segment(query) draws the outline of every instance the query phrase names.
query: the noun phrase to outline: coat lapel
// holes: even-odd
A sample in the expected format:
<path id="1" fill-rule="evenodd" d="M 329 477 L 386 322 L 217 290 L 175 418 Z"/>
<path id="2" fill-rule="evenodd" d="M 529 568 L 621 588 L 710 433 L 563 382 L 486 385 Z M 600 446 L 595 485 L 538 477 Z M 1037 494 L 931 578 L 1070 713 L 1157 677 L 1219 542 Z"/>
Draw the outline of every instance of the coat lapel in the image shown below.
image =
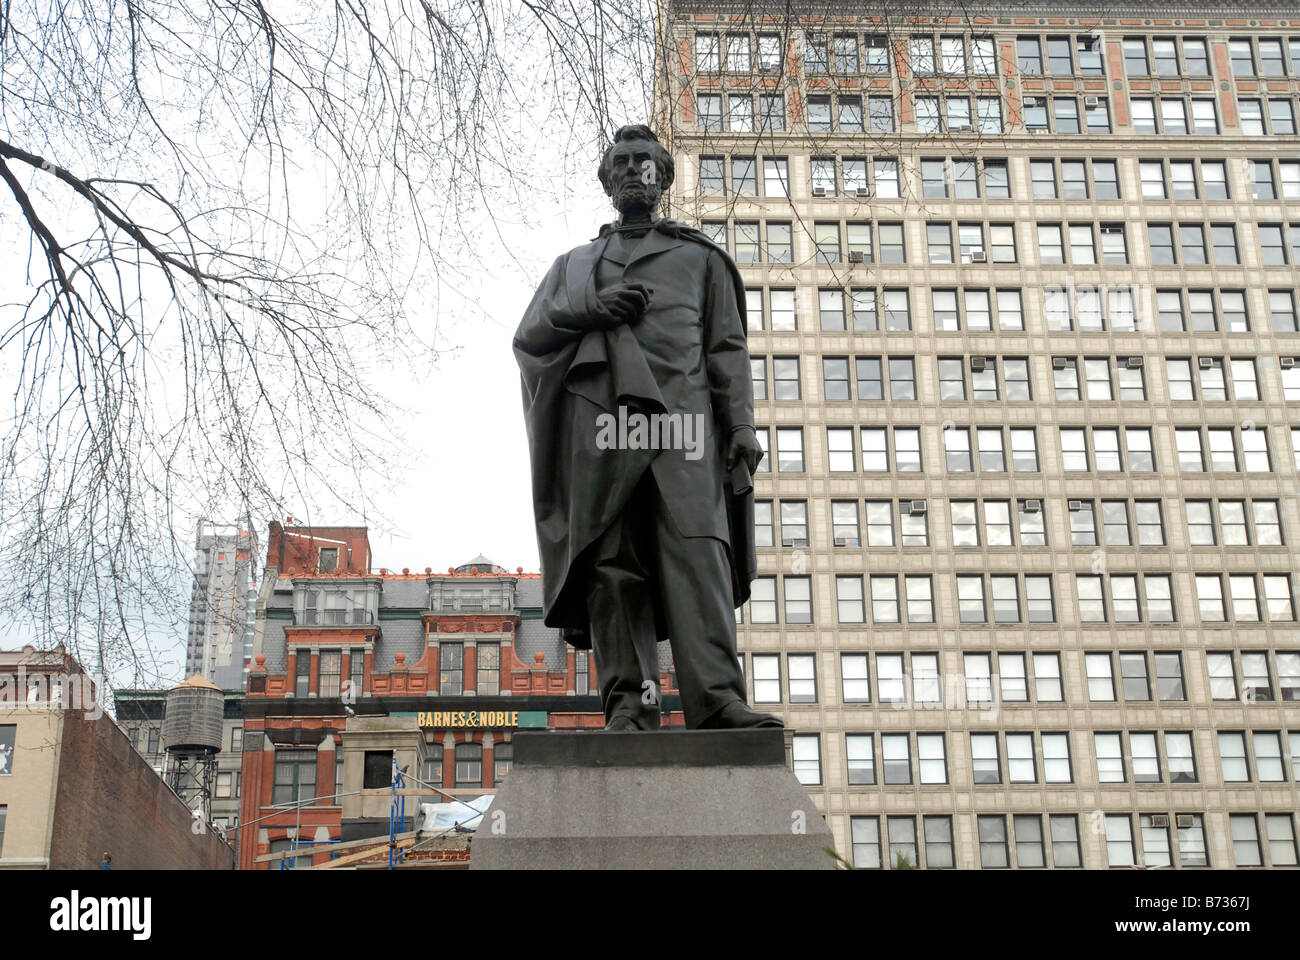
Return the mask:
<path id="1" fill-rule="evenodd" d="M 679 238 L 658 229 L 652 229 L 635 248 L 628 261 L 626 269 L 630 269 L 633 265 L 642 260 L 662 253 L 682 245 L 684 241 Z"/>

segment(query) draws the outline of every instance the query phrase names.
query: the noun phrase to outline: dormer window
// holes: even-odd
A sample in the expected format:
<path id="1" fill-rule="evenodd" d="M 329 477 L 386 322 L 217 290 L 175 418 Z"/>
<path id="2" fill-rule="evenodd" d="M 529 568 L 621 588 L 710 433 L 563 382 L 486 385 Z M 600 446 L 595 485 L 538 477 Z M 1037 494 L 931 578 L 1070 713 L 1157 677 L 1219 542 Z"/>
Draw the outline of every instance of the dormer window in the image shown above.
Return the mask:
<path id="1" fill-rule="evenodd" d="M 332 573 L 337 571 L 339 548 L 321 548 L 319 552 L 319 573 Z"/>

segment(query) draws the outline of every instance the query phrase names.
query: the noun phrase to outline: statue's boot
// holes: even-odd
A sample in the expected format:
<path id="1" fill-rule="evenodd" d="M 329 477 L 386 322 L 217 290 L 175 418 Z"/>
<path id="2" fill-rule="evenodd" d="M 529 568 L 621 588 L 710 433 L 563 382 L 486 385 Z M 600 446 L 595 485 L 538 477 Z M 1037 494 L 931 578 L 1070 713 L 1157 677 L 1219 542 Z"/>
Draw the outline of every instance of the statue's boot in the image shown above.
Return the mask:
<path id="1" fill-rule="evenodd" d="M 609 721 L 604 729 L 607 732 L 638 732 L 643 729 L 638 725 L 634 719 L 626 715 L 617 715 Z"/>
<path id="2" fill-rule="evenodd" d="M 753 710 L 741 701 L 733 701 L 700 724 L 700 729 L 780 728 L 785 726 L 778 717 Z"/>

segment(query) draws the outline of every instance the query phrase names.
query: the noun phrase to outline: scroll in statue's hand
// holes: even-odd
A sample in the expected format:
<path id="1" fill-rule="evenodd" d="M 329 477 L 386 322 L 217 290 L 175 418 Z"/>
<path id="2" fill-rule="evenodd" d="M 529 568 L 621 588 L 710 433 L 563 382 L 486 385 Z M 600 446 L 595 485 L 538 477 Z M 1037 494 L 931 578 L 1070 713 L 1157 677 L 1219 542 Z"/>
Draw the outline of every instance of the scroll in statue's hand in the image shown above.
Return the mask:
<path id="1" fill-rule="evenodd" d="M 752 476 L 763 456 L 763 450 L 758 441 L 754 430 L 748 426 L 732 431 L 728 439 L 726 466 L 729 471 L 739 462 L 744 462 Z"/>
<path id="2" fill-rule="evenodd" d="M 594 326 L 605 329 L 609 329 L 622 324 L 631 324 L 641 319 L 648 305 L 651 291 L 642 284 L 633 282 L 616 284 L 601 290 L 598 295 L 598 306 Z"/>

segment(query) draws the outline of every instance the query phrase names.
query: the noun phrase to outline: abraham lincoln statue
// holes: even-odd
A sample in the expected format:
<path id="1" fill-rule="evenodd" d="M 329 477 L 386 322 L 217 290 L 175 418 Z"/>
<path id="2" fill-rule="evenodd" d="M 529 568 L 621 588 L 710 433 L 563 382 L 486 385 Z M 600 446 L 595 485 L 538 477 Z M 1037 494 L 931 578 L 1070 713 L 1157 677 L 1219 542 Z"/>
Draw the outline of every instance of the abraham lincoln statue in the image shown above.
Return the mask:
<path id="1" fill-rule="evenodd" d="M 780 727 L 778 718 L 749 709 L 736 651 L 734 610 L 748 598 L 755 571 L 752 474 L 763 454 L 754 429 L 749 357 L 741 311 L 744 287 L 731 258 L 696 229 L 657 216 L 660 198 L 673 181 L 674 160 L 647 126 L 620 127 L 600 162 L 598 178 L 620 216 L 594 240 L 558 257 L 536 293 L 514 337 L 513 347 L 521 372 L 547 625 L 561 628 L 570 644 L 592 649 L 608 731 L 653 730 L 660 726 L 658 641 L 669 640 L 686 724 L 692 728 Z"/>

